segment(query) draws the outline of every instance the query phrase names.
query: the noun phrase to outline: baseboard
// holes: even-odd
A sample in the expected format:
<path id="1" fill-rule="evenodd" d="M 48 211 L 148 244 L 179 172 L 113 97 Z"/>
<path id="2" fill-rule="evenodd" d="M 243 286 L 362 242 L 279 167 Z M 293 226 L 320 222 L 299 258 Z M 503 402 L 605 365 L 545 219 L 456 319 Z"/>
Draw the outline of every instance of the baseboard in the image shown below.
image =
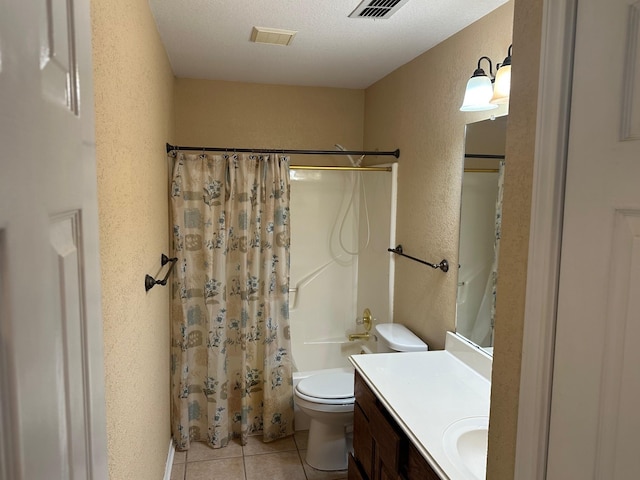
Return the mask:
<path id="1" fill-rule="evenodd" d="M 170 480 L 173 463 L 174 456 L 175 452 L 175 446 L 172 438 L 170 438 L 169 444 L 169 448 L 167 458 L 165 470 L 164 479 L 162 480 Z"/>

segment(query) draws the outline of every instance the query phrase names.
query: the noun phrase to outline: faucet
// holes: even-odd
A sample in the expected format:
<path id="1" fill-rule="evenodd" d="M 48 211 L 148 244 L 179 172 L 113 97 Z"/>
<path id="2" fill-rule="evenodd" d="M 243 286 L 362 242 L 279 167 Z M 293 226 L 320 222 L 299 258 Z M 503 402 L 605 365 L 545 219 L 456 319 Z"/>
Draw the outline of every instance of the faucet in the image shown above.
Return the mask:
<path id="1" fill-rule="evenodd" d="M 369 332 L 371 328 L 372 322 L 372 315 L 369 309 L 366 307 L 363 313 L 362 319 L 356 319 L 356 324 L 363 324 L 365 328 L 365 332 L 361 333 L 354 333 L 348 335 L 348 341 L 354 341 L 359 339 L 368 340 L 370 336 Z"/>
<path id="2" fill-rule="evenodd" d="M 354 341 L 360 339 L 368 340 L 370 336 L 370 332 L 365 332 L 363 333 L 359 333 L 349 334 L 348 336 L 348 340 L 350 341 Z"/>

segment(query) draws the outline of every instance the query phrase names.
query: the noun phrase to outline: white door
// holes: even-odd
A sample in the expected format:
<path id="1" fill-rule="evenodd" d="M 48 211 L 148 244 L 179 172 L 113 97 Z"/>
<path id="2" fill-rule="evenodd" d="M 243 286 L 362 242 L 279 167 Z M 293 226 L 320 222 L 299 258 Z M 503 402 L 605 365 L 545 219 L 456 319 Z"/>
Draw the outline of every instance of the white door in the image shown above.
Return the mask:
<path id="1" fill-rule="evenodd" d="M 90 55 L 89 0 L 0 0 L 0 433 L 0 480 L 107 479 L 104 392 L 100 305 L 95 157 Z"/>
<path id="2" fill-rule="evenodd" d="M 638 438 L 640 431 L 640 263 L 640 0 L 578 0 L 574 72 L 559 290 L 547 478 L 555 480 L 582 479 L 631 479 L 640 476 L 640 458 Z"/>

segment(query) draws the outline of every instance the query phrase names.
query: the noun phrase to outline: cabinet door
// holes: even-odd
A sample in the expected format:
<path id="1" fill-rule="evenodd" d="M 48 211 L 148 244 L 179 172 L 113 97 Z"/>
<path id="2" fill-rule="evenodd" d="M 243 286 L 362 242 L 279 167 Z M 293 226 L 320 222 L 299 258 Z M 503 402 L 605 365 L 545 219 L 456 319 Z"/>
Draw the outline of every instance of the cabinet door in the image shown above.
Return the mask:
<path id="1" fill-rule="evenodd" d="M 400 473 L 391 466 L 385 463 L 382 457 L 376 455 L 375 480 L 402 480 Z"/>
<path id="2" fill-rule="evenodd" d="M 418 479 L 425 480 L 440 480 L 440 478 L 433 470 L 424 458 L 413 445 L 409 443 L 406 461 L 401 466 L 401 471 L 404 477 L 408 480 Z"/>
<path id="3" fill-rule="evenodd" d="M 356 401 L 354 408 L 354 426 L 353 445 L 355 457 L 368 478 L 373 478 L 373 463 L 374 443 L 369 428 L 369 424 L 368 420 L 359 404 Z M 351 471 L 351 464 L 349 467 Z"/>
<path id="4" fill-rule="evenodd" d="M 348 475 L 347 480 L 366 480 L 370 477 L 364 475 L 357 461 L 352 454 L 349 454 L 348 461 Z"/>
<path id="5" fill-rule="evenodd" d="M 375 456 L 380 459 L 375 463 L 385 465 L 389 471 L 397 472 L 399 470 L 400 448 L 402 442 L 403 436 L 399 428 L 395 423 L 382 408 L 381 406 L 377 406 L 377 408 L 372 410 L 369 419 L 369 429 L 373 438 L 375 446 Z"/>

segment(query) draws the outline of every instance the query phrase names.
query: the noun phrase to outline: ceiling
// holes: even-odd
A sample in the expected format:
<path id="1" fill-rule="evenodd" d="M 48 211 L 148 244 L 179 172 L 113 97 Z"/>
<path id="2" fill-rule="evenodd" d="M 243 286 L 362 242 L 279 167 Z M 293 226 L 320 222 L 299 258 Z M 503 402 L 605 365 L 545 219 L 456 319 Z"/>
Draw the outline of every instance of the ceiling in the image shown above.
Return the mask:
<path id="1" fill-rule="evenodd" d="M 490 12 L 509 0 L 410 0 L 388 19 L 348 18 L 349 14 L 360 4 L 360 0 L 148 0 L 175 75 L 180 77 L 288 85 L 365 88 Z M 252 43 L 250 39 L 253 26 L 298 31 L 289 46 Z"/>

